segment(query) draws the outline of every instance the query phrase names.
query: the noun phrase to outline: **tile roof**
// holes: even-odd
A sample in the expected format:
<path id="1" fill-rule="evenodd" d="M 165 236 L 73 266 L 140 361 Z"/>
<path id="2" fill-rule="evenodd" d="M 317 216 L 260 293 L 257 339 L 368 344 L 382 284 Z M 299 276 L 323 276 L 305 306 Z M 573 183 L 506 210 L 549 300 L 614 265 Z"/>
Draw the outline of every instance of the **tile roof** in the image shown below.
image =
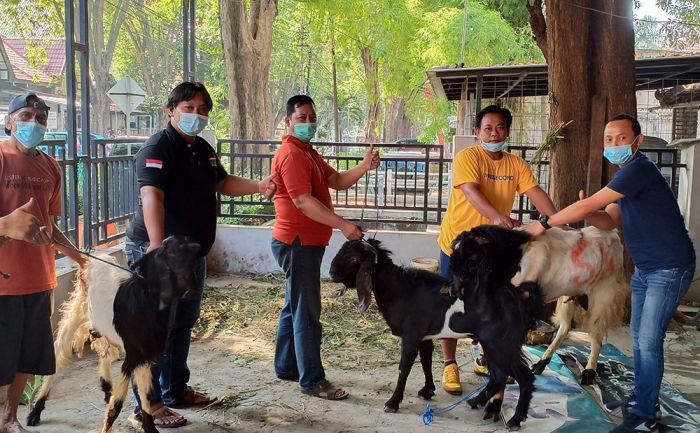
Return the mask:
<path id="1" fill-rule="evenodd" d="M 37 82 L 45 84 L 51 83 L 55 77 L 63 74 L 65 69 L 65 45 L 63 40 L 59 39 L 31 38 L 12 38 L 4 36 L 0 34 L 0 40 L 7 55 L 14 76 L 18 80 Z M 28 48 L 35 44 L 42 47 L 46 50 L 47 62 L 45 65 L 35 66 L 30 64 L 28 57 Z"/>

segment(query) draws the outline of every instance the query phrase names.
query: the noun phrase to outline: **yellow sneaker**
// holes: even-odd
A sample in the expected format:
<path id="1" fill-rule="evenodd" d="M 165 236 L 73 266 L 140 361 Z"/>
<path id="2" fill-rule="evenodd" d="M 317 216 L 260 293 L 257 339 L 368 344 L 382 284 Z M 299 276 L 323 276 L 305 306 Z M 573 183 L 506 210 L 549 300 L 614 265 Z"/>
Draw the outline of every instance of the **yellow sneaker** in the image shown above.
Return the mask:
<path id="1" fill-rule="evenodd" d="M 473 369 L 474 373 L 480 376 L 488 376 L 489 372 L 487 367 L 483 361 L 483 357 L 478 357 L 480 358 L 477 358 L 474 364 L 474 368 Z"/>
<path id="2" fill-rule="evenodd" d="M 442 385 L 444 390 L 449 393 L 455 395 L 459 395 L 463 393 L 462 387 L 460 381 L 458 364 L 452 363 L 444 367 Z"/>

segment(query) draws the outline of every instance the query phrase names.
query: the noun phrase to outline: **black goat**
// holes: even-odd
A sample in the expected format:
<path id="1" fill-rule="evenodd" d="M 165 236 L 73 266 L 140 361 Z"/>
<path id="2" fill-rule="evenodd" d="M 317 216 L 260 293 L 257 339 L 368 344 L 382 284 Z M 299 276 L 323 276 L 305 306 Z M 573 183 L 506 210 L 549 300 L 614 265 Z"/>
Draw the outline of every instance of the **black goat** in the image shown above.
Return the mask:
<path id="1" fill-rule="evenodd" d="M 498 265 L 499 259 L 504 257 L 503 244 L 493 245 L 463 256 L 464 264 L 453 264 L 460 270 L 458 290 L 464 294 L 456 297 L 447 290 L 449 282 L 437 274 L 422 270 L 397 266 L 391 260 L 389 251 L 382 248 L 379 240 L 347 241 L 332 261 L 330 273 L 334 282 L 341 282 L 348 288 L 356 287 L 359 301 L 358 308 L 362 312 L 368 307 L 373 292 L 379 309 L 394 335 L 400 338 L 402 343 L 399 375 L 394 393 L 385 404 L 385 411 L 396 412 L 403 397 L 406 381 L 418 353 L 425 377 L 425 385 L 417 394 L 428 400 L 434 395 L 435 387 L 431 369 L 433 346 L 432 340 L 439 338 L 461 338 L 470 336 L 479 338 L 487 351 L 489 362 L 497 373 L 488 389 L 477 397 L 489 396 L 496 387 L 504 387 L 507 374 L 511 373 L 522 387 L 516 413 L 508 422 L 509 428 L 517 428 L 526 417 L 533 388 L 534 376 L 521 354 L 522 342 L 532 321 L 530 314 L 540 298 L 538 285 L 527 283 L 515 289 L 508 281 L 518 268 L 509 262 L 490 268 L 490 272 L 483 272 L 478 267 L 485 263 Z M 487 405 L 487 416 L 497 419 L 500 405 Z M 530 238 L 526 237 L 512 242 L 511 250 L 515 250 Z"/>
<path id="2" fill-rule="evenodd" d="M 138 274 L 132 276 L 105 263 L 95 260 L 79 271 L 71 297 L 63 306 L 55 343 L 57 363 L 57 372 L 65 367 L 72 356 L 73 351 L 80 353 L 90 334 L 100 335 L 108 349 L 101 352 L 100 369 L 100 382 L 108 405 L 101 433 L 109 432 L 122 407 L 132 375 L 135 379 L 142 404 L 143 429 L 147 433 L 158 433 L 153 421 L 148 396 L 152 389 L 150 365 L 158 361 L 165 348 L 171 311 L 177 304 L 179 298 L 189 296 L 190 290 L 196 287 L 195 268 L 200 248 L 199 244 L 190 242 L 185 237 L 173 236 L 166 239 L 158 249 L 147 254 L 135 264 Z M 32 426 L 38 424 L 50 390 L 55 382 L 55 375 L 46 378 L 37 396 L 37 400 L 27 418 L 27 424 Z M 110 365 L 119 355 L 120 350 L 124 352 L 125 358 L 113 394 Z M 104 259 L 115 260 L 106 255 Z"/>

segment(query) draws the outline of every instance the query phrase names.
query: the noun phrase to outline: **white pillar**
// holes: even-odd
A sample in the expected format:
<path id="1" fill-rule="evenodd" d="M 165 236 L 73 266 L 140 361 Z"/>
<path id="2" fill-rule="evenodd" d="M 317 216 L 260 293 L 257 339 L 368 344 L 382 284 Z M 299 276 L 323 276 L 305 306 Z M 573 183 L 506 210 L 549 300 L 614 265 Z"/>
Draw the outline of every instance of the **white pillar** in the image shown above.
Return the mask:
<path id="1" fill-rule="evenodd" d="M 696 279 L 700 276 L 700 138 L 677 140 L 671 145 L 681 149 L 681 162 L 685 164 L 687 168 L 680 172 L 679 180 L 678 203 L 691 239 L 694 245 L 696 253 L 696 273 L 694 279 L 698 281 L 693 282 L 685 298 L 700 301 L 700 280 Z"/>

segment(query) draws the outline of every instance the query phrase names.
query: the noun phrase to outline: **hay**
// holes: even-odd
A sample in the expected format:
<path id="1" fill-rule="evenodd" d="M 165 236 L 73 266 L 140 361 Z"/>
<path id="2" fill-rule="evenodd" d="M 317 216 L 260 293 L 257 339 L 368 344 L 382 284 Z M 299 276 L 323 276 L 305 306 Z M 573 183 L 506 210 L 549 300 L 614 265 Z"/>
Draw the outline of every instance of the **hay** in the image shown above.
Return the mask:
<path id="1" fill-rule="evenodd" d="M 355 305 L 357 298 L 354 290 L 349 290 L 346 296 L 339 298 L 331 298 L 331 294 L 338 289 L 339 285 L 326 281 L 322 281 L 321 293 L 322 299 L 321 321 L 323 328 L 322 356 L 325 364 L 343 368 L 366 370 L 376 368 L 378 363 L 382 365 L 396 365 L 400 356 L 400 341 L 392 336 L 389 329 L 374 304 L 361 316 L 357 311 Z M 264 276 L 250 276 L 250 285 L 238 278 L 236 284 L 205 288 L 200 319 L 195 326 L 195 335 L 199 338 L 208 338 L 224 332 L 233 332 L 244 337 L 255 338 L 274 343 L 276 334 L 279 313 L 284 303 L 284 277 L 280 274 L 269 274 Z"/>

